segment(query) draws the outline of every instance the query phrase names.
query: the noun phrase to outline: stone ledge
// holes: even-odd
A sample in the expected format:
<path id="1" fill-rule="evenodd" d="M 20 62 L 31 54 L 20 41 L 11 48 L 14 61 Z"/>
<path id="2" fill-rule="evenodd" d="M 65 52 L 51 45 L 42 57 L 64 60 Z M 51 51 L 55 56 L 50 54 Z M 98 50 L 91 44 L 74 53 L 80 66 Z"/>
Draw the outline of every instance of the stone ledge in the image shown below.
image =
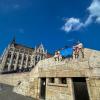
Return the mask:
<path id="1" fill-rule="evenodd" d="M 62 87 L 68 87 L 68 84 L 59 84 L 51 83 L 46 84 L 49 86 L 53 86 Z"/>

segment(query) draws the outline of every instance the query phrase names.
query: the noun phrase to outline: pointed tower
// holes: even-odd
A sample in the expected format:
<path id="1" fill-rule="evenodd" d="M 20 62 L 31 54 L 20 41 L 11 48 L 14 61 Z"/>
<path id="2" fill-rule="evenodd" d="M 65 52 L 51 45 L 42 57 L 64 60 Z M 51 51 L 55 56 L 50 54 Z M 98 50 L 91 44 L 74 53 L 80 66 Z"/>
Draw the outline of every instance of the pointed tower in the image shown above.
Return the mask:
<path id="1" fill-rule="evenodd" d="M 14 35 L 12 42 L 11 43 L 11 44 L 15 44 L 16 43 L 16 39 Z"/>
<path id="2" fill-rule="evenodd" d="M 10 46 L 15 46 L 16 42 L 16 40 L 15 33 L 13 37 L 13 38 L 10 44 Z"/>

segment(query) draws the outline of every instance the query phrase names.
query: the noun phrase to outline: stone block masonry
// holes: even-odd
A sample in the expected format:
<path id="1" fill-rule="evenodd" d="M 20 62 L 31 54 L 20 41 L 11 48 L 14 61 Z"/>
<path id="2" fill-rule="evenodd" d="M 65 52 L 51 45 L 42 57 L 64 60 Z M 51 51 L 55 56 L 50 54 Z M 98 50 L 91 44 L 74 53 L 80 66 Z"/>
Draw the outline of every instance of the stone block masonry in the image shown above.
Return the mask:
<path id="1" fill-rule="evenodd" d="M 30 73 L 19 74 L 3 75 L 0 76 L 0 82 L 2 83 L 6 83 L 15 86 L 14 91 L 15 92 L 26 96 L 30 96 L 34 98 L 42 100 L 45 98 L 45 100 L 83 100 L 78 98 L 85 97 L 82 99 L 87 100 L 100 100 L 100 51 L 93 50 L 89 49 L 84 49 L 85 58 L 83 59 L 77 59 L 79 60 L 74 59 L 69 61 L 55 61 L 53 57 L 48 59 L 42 60 L 38 63 Z M 19 85 L 17 83 L 19 80 L 20 78 L 21 82 Z M 15 85 L 16 83 L 17 85 Z M 77 88 L 78 86 L 78 90 Z M 86 92 L 83 92 L 84 91 Z"/>

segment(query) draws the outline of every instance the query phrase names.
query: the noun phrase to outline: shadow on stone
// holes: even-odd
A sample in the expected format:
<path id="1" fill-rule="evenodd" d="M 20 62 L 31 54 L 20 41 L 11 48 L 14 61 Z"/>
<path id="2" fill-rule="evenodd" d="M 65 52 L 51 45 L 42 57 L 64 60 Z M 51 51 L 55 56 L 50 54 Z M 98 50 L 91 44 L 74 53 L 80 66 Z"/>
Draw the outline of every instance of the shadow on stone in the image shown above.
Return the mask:
<path id="1" fill-rule="evenodd" d="M 5 84 L 0 84 L 0 100 L 37 100 L 31 97 L 24 96 L 13 92 L 13 86 L 12 86 Z"/>

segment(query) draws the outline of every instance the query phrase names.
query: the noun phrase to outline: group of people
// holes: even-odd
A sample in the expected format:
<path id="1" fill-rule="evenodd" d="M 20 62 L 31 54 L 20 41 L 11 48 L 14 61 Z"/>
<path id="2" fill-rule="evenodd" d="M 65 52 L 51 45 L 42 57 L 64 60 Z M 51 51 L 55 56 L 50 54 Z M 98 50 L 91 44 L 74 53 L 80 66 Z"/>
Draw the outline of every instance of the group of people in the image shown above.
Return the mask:
<path id="1" fill-rule="evenodd" d="M 59 60 L 58 61 L 61 59 L 62 59 L 62 57 L 60 53 L 60 51 L 56 51 L 54 57 L 55 61 Z"/>
<path id="2" fill-rule="evenodd" d="M 54 57 L 55 61 L 59 60 L 57 61 L 62 60 L 65 58 L 70 58 L 68 59 L 72 58 L 76 58 L 75 59 L 79 58 L 79 57 L 81 53 L 82 58 L 84 58 L 84 51 L 83 44 L 79 42 L 78 41 L 77 45 L 75 45 L 72 47 L 73 51 L 72 55 L 66 57 L 62 56 L 60 50 L 55 52 L 55 53 Z M 66 48 L 66 50 L 67 50 L 67 49 Z"/>
<path id="3" fill-rule="evenodd" d="M 78 44 L 74 46 L 73 45 L 73 49 L 75 57 L 76 58 L 78 58 L 80 53 L 81 53 L 83 59 L 84 57 L 84 51 L 83 44 L 79 42 L 78 43 Z"/>

